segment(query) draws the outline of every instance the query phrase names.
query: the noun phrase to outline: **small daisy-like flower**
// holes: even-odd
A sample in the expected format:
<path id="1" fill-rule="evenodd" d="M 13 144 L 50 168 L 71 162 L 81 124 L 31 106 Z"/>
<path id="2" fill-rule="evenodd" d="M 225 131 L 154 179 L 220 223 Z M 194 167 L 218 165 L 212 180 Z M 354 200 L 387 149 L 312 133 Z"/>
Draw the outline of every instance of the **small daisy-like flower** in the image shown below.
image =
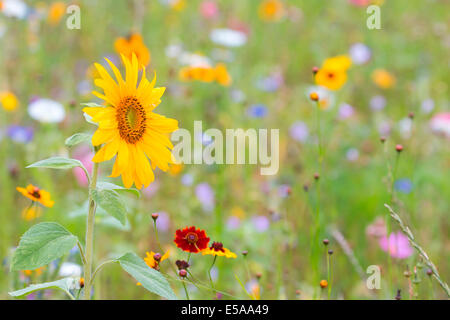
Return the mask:
<path id="1" fill-rule="evenodd" d="M 146 256 L 144 259 L 145 263 L 150 267 L 154 269 L 158 270 L 160 262 L 161 262 L 169 257 L 169 251 L 168 251 L 162 256 L 159 254 L 152 251 L 149 252 L 146 252 Z"/>
<path id="2" fill-rule="evenodd" d="M 347 55 L 342 55 L 326 59 L 325 61 L 315 76 L 315 80 L 317 84 L 325 87 L 331 90 L 337 90 L 341 88 L 345 84 L 347 80 L 347 75 L 346 71 L 351 65 L 351 60 Z"/>
<path id="3" fill-rule="evenodd" d="M 392 87 L 394 86 L 396 82 L 396 78 L 390 73 L 386 70 L 382 69 L 376 69 L 372 74 L 372 79 L 375 84 L 379 87 L 383 89 L 387 89 Z"/>
<path id="4" fill-rule="evenodd" d="M 33 201 L 41 203 L 42 205 L 47 207 L 51 207 L 54 205 L 54 201 L 51 200 L 50 193 L 37 187 L 32 185 L 33 184 L 29 184 L 26 188 L 18 187 L 15 189 L 24 195 L 26 197 L 32 200 Z"/>
<path id="5" fill-rule="evenodd" d="M 203 250 L 202 251 L 202 255 L 224 256 L 227 258 L 237 258 L 236 254 L 230 251 L 229 249 L 225 248 L 221 242 L 213 242 L 211 246 L 210 247 Z"/>
<path id="6" fill-rule="evenodd" d="M 187 227 L 183 229 L 176 230 L 175 238 L 174 241 L 177 247 L 185 251 L 193 253 L 197 253 L 207 248 L 210 239 L 207 235 L 205 231 L 195 227 L 196 226 L 190 226 L 192 227 Z"/>
<path id="7" fill-rule="evenodd" d="M 120 54 L 126 56 L 130 61 L 132 58 L 132 54 L 134 53 L 138 60 L 140 69 L 148 65 L 151 59 L 151 55 L 149 50 L 144 43 L 141 34 L 134 33 L 127 38 L 119 38 L 115 41 L 114 46 L 116 51 Z"/>

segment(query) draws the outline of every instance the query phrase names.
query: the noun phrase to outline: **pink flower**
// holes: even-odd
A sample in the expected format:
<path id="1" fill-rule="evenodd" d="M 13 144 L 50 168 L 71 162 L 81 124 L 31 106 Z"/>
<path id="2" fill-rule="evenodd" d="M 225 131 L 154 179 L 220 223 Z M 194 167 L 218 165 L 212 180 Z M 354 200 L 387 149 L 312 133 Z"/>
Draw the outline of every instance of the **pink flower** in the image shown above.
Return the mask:
<path id="1" fill-rule="evenodd" d="M 85 146 L 81 146 L 77 148 L 76 148 L 73 153 L 73 158 L 74 158 L 82 162 L 82 163 L 88 171 L 90 173 L 92 173 L 92 168 L 93 164 L 91 160 L 94 156 L 94 153 L 89 147 Z M 77 167 L 73 169 L 73 172 L 78 183 L 82 186 L 86 186 L 88 185 L 88 181 L 86 176 L 84 172 L 81 168 Z"/>
<path id="2" fill-rule="evenodd" d="M 203 17 L 207 19 L 213 19 L 217 17 L 219 13 L 219 10 L 217 4 L 214 2 L 216 1 L 206 0 L 208 1 L 203 1 L 200 7 L 200 11 Z"/>
<path id="3" fill-rule="evenodd" d="M 388 252 L 393 258 L 404 259 L 410 257 L 413 253 L 413 249 L 410 245 L 407 237 L 399 231 L 398 232 L 390 234 L 389 239 L 385 236 L 382 236 L 379 241 L 380 246 L 383 251 Z"/>
<path id="4" fill-rule="evenodd" d="M 430 126 L 433 132 L 439 135 L 446 137 L 450 139 L 450 112 L 443 112 L 435 115 L 433 117 L 430 121 Z"/>
<path id="5" fill-rule="evenodd" d="M 349 0 L 350 3 L 354 5 L 363 7 L 368 5 L 370 4 L 370 0 Z"/>

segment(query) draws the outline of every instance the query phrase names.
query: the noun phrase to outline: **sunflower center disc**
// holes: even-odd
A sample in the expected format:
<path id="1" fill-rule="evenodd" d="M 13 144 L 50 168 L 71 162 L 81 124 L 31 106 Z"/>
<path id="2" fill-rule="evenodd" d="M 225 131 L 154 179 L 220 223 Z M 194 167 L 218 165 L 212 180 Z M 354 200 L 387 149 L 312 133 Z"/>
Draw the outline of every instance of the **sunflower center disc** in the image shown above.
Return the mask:
<path id="1" fill-rule="evenodd" d="M 116 117 L 118 122 L 118 126 L 120 137 L 130 144 L 134 144 L 140 140 L 145 132 L 146 126 L 146 114 L 144 109 L 136 97 L 132 96 L 128 96 L 122 100 L 117 109 Z"/>

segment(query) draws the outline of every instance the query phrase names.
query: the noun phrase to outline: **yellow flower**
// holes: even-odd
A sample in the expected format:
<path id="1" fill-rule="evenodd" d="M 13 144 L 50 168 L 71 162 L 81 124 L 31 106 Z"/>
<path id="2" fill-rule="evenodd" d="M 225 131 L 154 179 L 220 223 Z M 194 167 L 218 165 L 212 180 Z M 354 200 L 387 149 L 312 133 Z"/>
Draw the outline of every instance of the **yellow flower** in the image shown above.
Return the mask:
<path id="1" fill-rule="evenodd" d="M 181 163 L 179 164 L 172 164 L 169 169 L 169 173 L 173 176 L 175 176 L 179 174 L 182 170 L 183 168 L 183 164 Z"/>
<path id="2" fill-rule="evenodd" d="M 58 24 L 64 14 L 65 14 L 66 6 L 63 2 L 53 2 L 49 9 L 48 16 L 48 20 L 51 25 L 55 25 Z"/>
<path id="3" fill-rule="evenodd" d="M 202 255 L 224 256 L 227 258 L 237 258 L 236 254 L 232 252 L 228 249 L 223 247 L 223 244 L 219 242 L 213 242 L 211 246 L 211 247 L 204 249 L 201 251 Z"/>
<path id="4" fill-rule="evenodd" d="M 318 71 L 315 76 L 316 84 L 323 86 L 331 90 L 337 90 L 341 88 L 345 84 L 347 79 L 347 75 L 346 71 L 351 65 L 351 59 L 344 55 L 342 55 L 326 59 L 322 66 Z"/>
<path id="5" fill-rule="evenodd" d="M 11 92 L 7 91 L 5 92 L 1 92 L 0 95 L 0 102 L 4 110 L 9 111 L 13 111 L 17 109 L 19 103 L 17 97 Z"/>
<path id="6" fill-rule="evenodd" d="M 396 81 L 395 77 L 387 71 L 383 69 L 376 69 L 372 74 L 372 78 L 374 82 L 377 86 L 381 88 L 386 89 L 393 87 L 395 85 Z"/>
<path id="7" fill-rule="evenodd" d="M 159 261 L 159 262 L 154 259 L 155 252 L 151 251 L 150 252 L 146 252 L 146 256 L 144 259 L 145 263 L 150 267 L 154 269 L 157 269 L 158 266 L 160 262 L 161 262 L 169 257 L 169 252 L 171 251 L 168 251 L 163 255 Z"/>
<path id="8" fill-rule="evenodd" d="M 40 203 L 44 206 L 48 207 L 52 207 L 54 205 L 54 201 L 51 200 L 50 193 L 46 191 L 34 186 L 30 183 L 26 188 L 18 187 L 15 189 L 24 195 L 26 197 L 32 200 Z"/>
<path id="9" fill-rule="evenodd" d="M 41 216 L 42 212 L 41 208 L 37 206 L 33 205 L 24 209 L 22 212 L 22 218 L 26 221 L 30 221 L 36 219 Z"/>
<path id="10" fill-rule="evenodd" d="M 151 59 L 150 51 L 149 50 L 144 43 L 141 35 L 137 33 L 133 33 L 127 38 L 119 38 L 114 42 L 115 49 L 120 55 L 124 55 L 126 57 L 130 60 L 132 59 L 132 55 L 134 52 L 137 57 L 139 64 L 139 68 L 141 69 L 149 64 Z"/>
<path id="11" fill-rule="evenodd" d="M 170 4 L 170 5 L 174 10 L 179 11 L 183 10 L 185 8 L 186 2 L 185 0 L 172 0 Z"/>
<path id="12" fill-rule="evenodd" d="M 277 21 L 281 19 L 284 15 L 284 8 L 282 2 L 278 0 L 266 0 L 262 2 L 261 1 L 259 8 L 259 15 L 262 20 L 267 21 Z"/>
<path id="13" fill-rule="evenodd" d="M 97 152 L 92 161 L 97 163 L 110 160 L 116 155 L 111 177 L 117 177 L 121 175 L 124 186 L 128 188 L 135 184 L 139 189 L 150 184 L 154 179 L 153 169 L 157 167 L 164 171 L 169 170 L 169 164 L 173 164 L 171 150 L 173 146 L 168 136 L 168 134 L 178 129 L 178 121 L 152 112 L 161 103 L 160 99 L 166 88 L 155 88 L 156 75 L 151 83 L 146 77 L 145 67 L 138 84 L 138 60 L 134 53 L 131 60 L 122 55 L 122 59 L 126 69 L 125 81 L 115 65 L 109 60 L 105 58 L 112 69 L 117 81 L 113 79 L 103 66 L 97 63 L 95 65 L 102 78 L 95 80 L 95 84 L 104 90 L 104 95 L 95 91 L 92 93 L 105 101 L 107 107 L 87 107 L 82 110 L 91 117 L 94 122 L 98 123 L 98 128 L 92 138 L 92 145 L 97 146 L 103 145 Z"/>
<path id="14" fill-rule="evenodd" d="M 23 270 L 23 273 L 27 276 L 29 277 L 33 275 L 34 272 L 35 276 L 37 276 L 41 275 L 43 271 L 45 268 L 45 266 L 32 270 Z"/>
<path id="15" fill-rule="evenodd" d="M 215 73 L 216 81 L 220 84 L 224 86 L 228 86 L 230 85 L 232 81 L 231 77 L 228 72 L 225 65 L 221 63 L 220 63 L 216 65 L 215 69 Z"/>

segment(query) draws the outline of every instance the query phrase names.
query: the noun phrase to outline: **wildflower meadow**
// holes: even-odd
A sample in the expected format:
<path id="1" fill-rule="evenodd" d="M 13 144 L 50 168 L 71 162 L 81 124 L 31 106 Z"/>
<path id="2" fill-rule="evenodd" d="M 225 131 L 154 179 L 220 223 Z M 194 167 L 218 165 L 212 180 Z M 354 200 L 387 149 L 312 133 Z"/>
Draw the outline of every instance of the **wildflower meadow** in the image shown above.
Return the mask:
<path id="1" fill-rule="evenodd" d="M 449 2 L 434 0 L 86 0 L 62 1 L 0 0 L 0 262 L 0 300 L 248 300 L 256 303 L 260 300 L 447 300 L 450 296 L 450 164 L 449 51 L 450 47 Z M 267 305 L 255 305 L 254 313 L 267 314 Z"/>

